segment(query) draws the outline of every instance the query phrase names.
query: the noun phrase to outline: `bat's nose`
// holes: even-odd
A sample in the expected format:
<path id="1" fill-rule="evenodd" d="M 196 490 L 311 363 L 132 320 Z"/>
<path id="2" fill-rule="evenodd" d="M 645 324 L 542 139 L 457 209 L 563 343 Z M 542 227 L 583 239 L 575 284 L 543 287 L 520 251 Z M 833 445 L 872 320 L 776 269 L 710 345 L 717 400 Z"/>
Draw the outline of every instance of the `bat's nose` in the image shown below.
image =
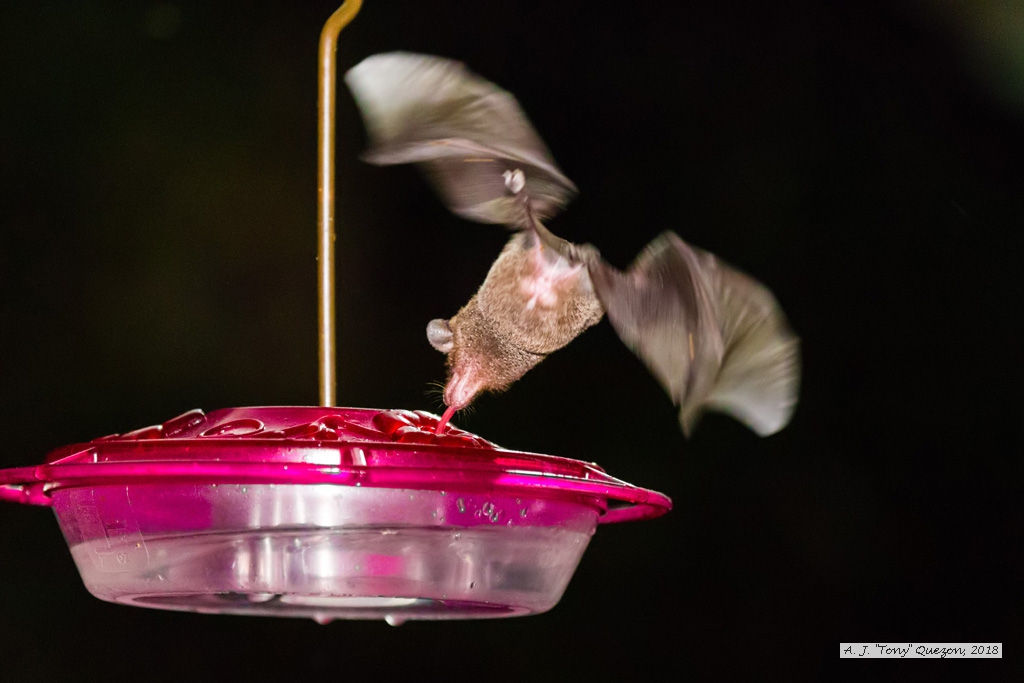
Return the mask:
<path id="1" fill-rule="evenodd" d="M 483 388 L 483 382 L 473 376 L 473 372 L 454 370 L 445 388 L 444 395 L 445 404 L 459 410 L 469 405 Z"/>

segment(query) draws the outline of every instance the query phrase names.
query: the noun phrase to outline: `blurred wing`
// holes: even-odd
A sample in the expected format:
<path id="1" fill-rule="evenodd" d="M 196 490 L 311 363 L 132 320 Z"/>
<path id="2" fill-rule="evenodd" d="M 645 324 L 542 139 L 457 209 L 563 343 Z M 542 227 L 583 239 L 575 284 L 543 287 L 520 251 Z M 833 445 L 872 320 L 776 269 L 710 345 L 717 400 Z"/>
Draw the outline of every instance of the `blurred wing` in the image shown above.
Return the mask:
<path id="1" fill-rule="evenodd" d="M 711 285 L 706 279 L 710 255 L 690 248 L 672 233 L 665 233 L 650 244 L 625 274 L 600 261 L 591 265 L 590 272 L 595 291 L 619 337 L 644 363 L 680 408 L 680 420 L 685 433 L 690 434 L 699 417 L 702 401 L 718 373 L 723 355 L 723 340 L 717 323 Z"/>
<path id="2" fill-rule="evenodd" d="M 421 163 L 448 207 L 456 214 L 478 222 L 526 226 L 523 208 L 506 188 L 504 173 L 519 168 L 526 174 L 525 192 L 537 219 L 553 216 L 568 202 L 577 189 L 561 172 L 512 95 L 469 71 L 462 63 L 432 56 L 396 52 L 371 56 L 346 73 L 345 79 L 361 111 L 372 145 L 363 158 L 374 164 Z"/>
<path id="3" fill-rule="evenodd" d="M 740 272 L 719 264 L 716 274 L 719 315 L 726 352 L 717 380 L 706 401 L 709 407 L 733 415 L 763 437 L 779 431 L 789 422 L 798 400 L 800 373 L 799 339 L 791 330 L 780 307 L 771 292 L 760 283 Z"/>
<path id="4" fill-rule="evenodd" d="M 673 233 L 666 233 L 652 242 L 625 274 L 600 261 L 590 269 L 595 290 L 614 328 L 627 346 L 639 356 L 680 408 L 680 423 L 689 436 L 704 409 L 710 408 L 733 415 L 762 436 L 776 432 L 787 423 L 795 406 L 799 379 L 798 339 L 791 333 L 772 294 L 761 284 L 718 261 L 712 254 L 689 246 Z"/>

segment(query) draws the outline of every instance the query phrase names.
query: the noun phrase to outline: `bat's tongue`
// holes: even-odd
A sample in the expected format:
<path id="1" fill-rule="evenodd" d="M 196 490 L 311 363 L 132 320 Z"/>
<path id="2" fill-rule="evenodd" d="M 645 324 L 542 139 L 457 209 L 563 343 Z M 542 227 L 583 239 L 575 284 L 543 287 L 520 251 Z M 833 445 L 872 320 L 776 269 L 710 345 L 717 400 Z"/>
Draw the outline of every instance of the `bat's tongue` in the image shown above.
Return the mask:
<path id="1" fill-rule="evenodd" d="M 435 430 L 435 435 L 442 435 L 449 421 L 456 411 L 456 406 L 449 406 L 444 413 Z"/>

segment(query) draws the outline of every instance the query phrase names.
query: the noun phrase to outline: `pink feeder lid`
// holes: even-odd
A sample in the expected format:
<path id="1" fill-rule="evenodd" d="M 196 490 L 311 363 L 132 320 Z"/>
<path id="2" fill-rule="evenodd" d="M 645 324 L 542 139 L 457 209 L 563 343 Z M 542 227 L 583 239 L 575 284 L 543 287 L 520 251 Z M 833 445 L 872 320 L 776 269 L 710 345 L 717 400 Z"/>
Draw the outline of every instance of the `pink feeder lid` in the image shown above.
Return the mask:
<path id="1" fill-rule="evenodd" d="M 468 432 L 449 426 L 442 435 L 434 435 L 439 417 L 423 411 L 320 407 L 252 407 L 219 409 L 207 414 L 192 410 L 162 424 L 57 449 L 39 466 L 0 470 L 0 500 L 50 506 L 50 491 L 60 488 L 135 483 L 192 482 L 203 484 L 241 483 L 258 484 L 312 484 L 453 491 L 492 491 L 545 497 L 587 499 L 602 509 L 601 523 L 641 520 L 660 516 L 671 509 L 671 500 L 659 492 L 638 488 L 608 475 L 598 465 L 560 457 L 506 450 Z"/>

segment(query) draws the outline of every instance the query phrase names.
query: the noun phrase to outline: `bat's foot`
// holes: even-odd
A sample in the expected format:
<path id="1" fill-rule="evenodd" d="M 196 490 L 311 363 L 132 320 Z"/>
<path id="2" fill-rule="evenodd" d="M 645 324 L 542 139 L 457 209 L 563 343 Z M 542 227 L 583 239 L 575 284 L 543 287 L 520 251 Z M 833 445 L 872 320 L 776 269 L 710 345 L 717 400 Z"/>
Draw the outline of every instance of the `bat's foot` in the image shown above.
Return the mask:
<path id="1" fill-rule="evenodd" d="M 517 169 L 510 171 L 506 170 L 503 174 L 506 187 L 514 194 L 518 195 L 522 191 L 525 186 L 525 176 L 521 169 Z"/>

